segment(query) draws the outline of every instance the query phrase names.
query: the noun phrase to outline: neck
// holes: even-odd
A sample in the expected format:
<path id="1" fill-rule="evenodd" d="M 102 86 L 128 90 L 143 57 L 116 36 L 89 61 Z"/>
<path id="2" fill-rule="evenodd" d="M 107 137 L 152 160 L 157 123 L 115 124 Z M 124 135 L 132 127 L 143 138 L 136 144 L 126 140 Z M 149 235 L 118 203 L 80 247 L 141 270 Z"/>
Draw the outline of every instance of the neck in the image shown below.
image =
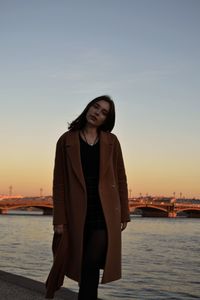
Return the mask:
<path id="1" fill-rule="evenodd" d="M 82 130 L 80 133 L 82 137 L 85 141 L 88 144 L 92 146 L 98 141 L 98 132 L 96 127 L 88 126 L 86 125 Z"/>
<path id="2" fill-rule="evenodd" d="M 83 129 L 84 132 L 88 135 L 92 136 L 96 136 L 98 134 L 97 129 L 96 127 L 91 126 L 87 124 L 86 125 Z"/>

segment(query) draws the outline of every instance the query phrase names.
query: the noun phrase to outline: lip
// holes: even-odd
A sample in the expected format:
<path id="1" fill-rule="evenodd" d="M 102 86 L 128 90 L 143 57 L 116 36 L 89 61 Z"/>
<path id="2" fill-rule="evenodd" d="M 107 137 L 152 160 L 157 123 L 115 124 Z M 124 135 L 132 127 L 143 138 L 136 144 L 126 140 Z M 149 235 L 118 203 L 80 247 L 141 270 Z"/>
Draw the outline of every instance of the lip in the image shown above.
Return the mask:
<path id="1" fill-rule="evenodd" d="M 94 115 L 90 115 L 90 118 L 95 121 L 97 121 L 97 119 Z"/>

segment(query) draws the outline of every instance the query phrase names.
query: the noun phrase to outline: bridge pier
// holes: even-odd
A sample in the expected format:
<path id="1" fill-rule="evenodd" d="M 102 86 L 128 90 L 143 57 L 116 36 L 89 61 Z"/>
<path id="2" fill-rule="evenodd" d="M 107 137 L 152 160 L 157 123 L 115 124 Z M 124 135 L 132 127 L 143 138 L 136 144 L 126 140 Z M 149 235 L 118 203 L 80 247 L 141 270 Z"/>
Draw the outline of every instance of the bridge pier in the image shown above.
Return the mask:
<path id="1" fill-rule="evenodd" d="M 168 217 L 171 218 L 176 218 L 177 214 L 175 211 L 171 211 L 169 212 L 168 213 Z"/>

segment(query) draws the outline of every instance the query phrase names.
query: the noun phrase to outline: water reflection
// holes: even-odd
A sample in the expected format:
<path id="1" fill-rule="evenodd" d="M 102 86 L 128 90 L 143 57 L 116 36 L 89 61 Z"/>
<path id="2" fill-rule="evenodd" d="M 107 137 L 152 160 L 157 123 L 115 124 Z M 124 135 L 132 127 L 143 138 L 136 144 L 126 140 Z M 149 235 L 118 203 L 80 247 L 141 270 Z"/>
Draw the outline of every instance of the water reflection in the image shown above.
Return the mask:
<path id="1" fill-rule="evenodd" d="M 200 251 L 199 237 L 200 227 L 200 219 L 176 219 L 132 218 L 132 222 L 128 226 L 127 230 L 123 232 L 123 279 L 112 283 L 100 286 L 100 297 L 107 300 L 122 299 L 135 299 L 139 300 L 148 299 L 154 300 L 165 299 L 200 299 L 200 282 L 199 277 L 200 259 L 199 255 Z M 0 224 L 1 228 L 0 235 L 1 240 L 0 249 L 0 269 L 32 278 L 44 282 L 49 271 L 52 261 L 51 247 L 52 233 L 52 217 L 48 216 L 0 215 Z M 77 284 L 67 278 L 64 285 L 74 290 L 78 289 Z"/>

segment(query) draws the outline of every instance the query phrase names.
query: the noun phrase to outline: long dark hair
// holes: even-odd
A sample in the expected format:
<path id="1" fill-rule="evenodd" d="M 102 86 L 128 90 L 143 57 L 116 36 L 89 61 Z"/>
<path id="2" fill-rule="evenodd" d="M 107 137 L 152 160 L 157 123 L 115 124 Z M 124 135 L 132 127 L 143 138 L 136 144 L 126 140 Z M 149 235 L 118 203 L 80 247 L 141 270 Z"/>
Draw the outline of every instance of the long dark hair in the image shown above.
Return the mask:
<path id="1" fill-rule="evenodd" d="M 111 132 L 114 126 L 115 122 L 115 106 L 113 101 L 109 96 L 105 95 L 104 95 L 96 98 L 89 102 L 81 114 L 73 121 L 68 125 L 68 129 L 73 131 L 74 130 L 80 130 L 84 128 L 86 124 L 87 120 L 86 119 L 86 115 L 90 107 L 95 104 L 95 103 L 100 101 L 103 100 L 109 103 L 110 104 L 110 108 L 107 116 L 105 121 L 98 129 L 107 132 Z"/>

